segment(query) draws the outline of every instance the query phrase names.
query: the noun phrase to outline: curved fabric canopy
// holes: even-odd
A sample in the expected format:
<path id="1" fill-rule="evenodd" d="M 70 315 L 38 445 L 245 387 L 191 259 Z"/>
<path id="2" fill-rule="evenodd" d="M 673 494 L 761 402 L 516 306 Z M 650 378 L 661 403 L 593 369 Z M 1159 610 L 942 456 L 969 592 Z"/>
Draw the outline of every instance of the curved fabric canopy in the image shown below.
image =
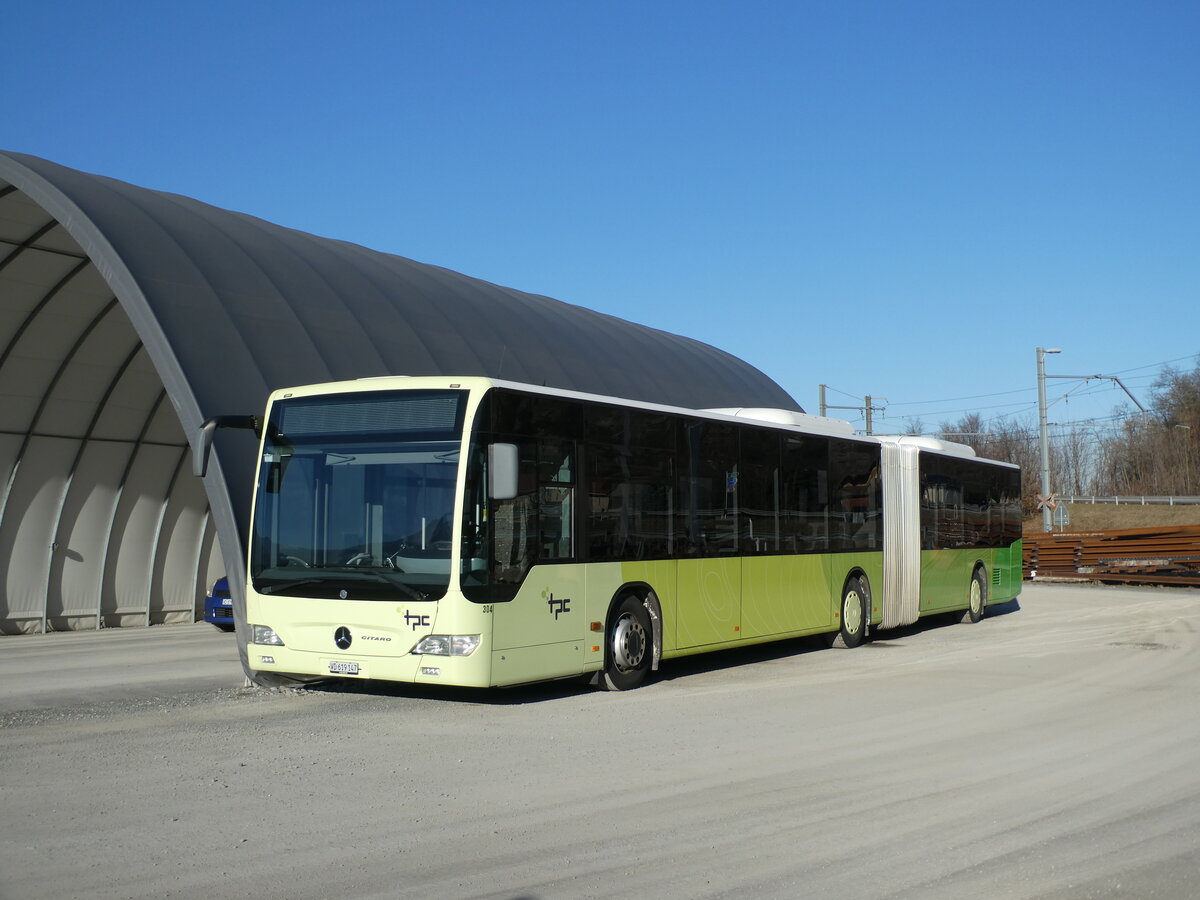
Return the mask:
<path id="1" fill-rule="evenodd" d="M 289 229 L 191 199 L 77 171 L 28 155 L 0 152 L 0 551 L 0 631 L 10 632 L 192 619 L 198 597 L 217 574 L 242 569 L 254 451 L 249 435 L 221 434 L 203 486 L 189 473 L 187 439 L 208 416 L 258 412 L 270 390 L 290 385 L 390 374 L 476 374 L 686 407 L 799 407 L 781 387 L 749 364 L 708 345 L 541 296 L 527 294 L 426 264 Z"/>

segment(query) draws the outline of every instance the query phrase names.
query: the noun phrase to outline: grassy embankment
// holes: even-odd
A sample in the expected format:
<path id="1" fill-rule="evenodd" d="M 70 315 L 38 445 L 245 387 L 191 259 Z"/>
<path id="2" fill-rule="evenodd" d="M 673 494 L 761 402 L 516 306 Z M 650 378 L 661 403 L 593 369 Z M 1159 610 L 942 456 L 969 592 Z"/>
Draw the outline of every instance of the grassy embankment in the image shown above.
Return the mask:
<path id="1" fill-rule="evenodd" d="M 1200 525 L 1200 505 L 1177 506 L 1155 505 L 1067 504 L 1069 522 L 1065 530 L 1072 532 L 1138 528 L 1159 526 Z M 1025 533 L 1040 533 L 1042 529 L 1041 515 L 1024 521 Z"/>

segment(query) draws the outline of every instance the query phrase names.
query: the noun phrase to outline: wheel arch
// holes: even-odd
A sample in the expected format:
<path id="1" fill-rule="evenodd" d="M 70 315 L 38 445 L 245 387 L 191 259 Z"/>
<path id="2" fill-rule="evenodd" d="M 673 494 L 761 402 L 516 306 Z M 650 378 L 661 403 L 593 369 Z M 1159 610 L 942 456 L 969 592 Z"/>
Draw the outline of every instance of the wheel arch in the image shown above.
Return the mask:
<path id="1" fill-rule="evenodd" d="M 981 557 L 976 559 L 972 567 L 971 574 L 972 580 L 977 573 L 982 573 L 983 606 L 985 609 L 989 601 L 990 590 L 992 573 L 989 570 L 987 561 Z"/>
<path id="2" fill-rule="evenodd" d="M 851 649 L 868 639 L 872 631 L 873 591 L 870 578 L 861 565 L 852 565 L 845 571 L 837 597 L 837 630 L 826 634 L 825 639 L 827 646 Z M 852 585 L 860 597 L 862 618 L 861 630 L 847 631 L 847 599 Z"/>
<path id="3" fill-rule="evenodd" d="M 960 621 L 964 623 L 977 623 L 985 617 L 989 591 L 989 574 L 985 560 L 978 558 L 971 564 L 966 594 L 966 606 L 960 617 Z M 978 605 L 976 608 L 976 588 L 978 584 Z"/>
<path id="4" fill-rule="evenodd" d="M 865 587 L 867 608 L 866 609 L 866 620 L 869 629 L 871 618 L 874 587 L 869 576 L 862 566 L 856 564 L 846 571 L 842 581 L 839 596 L 839 602 L 844 595 L 847 587 L 852 579 L 857 578 Z"/>
<path id="5" fill-rule="evenodd" d="M 651 622 L 651 671 L 657 671 L 661 660 L 663 641 L 663 616 L 661 603 L 656 592 L 648 583 L 639 581 L 623 583 L 614 593 L 608 605 L 605 620 L 605 633 L 608 633 L 615 611 L 626 596 L 635 596 L 646 608 Z M 611 651 L 606 642 L 605 651 L 605 664 L 607 665 Z"/>

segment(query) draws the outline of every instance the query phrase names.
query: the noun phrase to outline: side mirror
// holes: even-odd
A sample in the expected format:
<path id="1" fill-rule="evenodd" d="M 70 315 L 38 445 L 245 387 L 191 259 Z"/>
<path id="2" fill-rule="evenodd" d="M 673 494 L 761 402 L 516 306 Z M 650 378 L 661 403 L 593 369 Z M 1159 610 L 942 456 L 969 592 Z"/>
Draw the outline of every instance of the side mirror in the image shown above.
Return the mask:
<path id="1" fill-rule="evenodd" d="M 216 429 L 220 427 L 233 428 L 241 428 L 253 431 L 257 437 L 261 438 L 262 419 L 255 416 L 216 416 L 205 421 L 196 431 L 193 446 L 193 473 L 197 478 L 206 476 L 210 453 Z"/>
<path id="2" fill-rule="evenodd" d="M 218 426 L 217 422 L 214 418 L 205 421 L 197 431 L 195 435 L 192 458 L 193 462 L 193 475 L 197 477 L 205 477 L 215 431 Z"/>
<path id="3" fill-rule="evenodd" d="M 509 500 L 515 498 L 518 494 L 519 450 L 517 444 L 497 443 L 488 445 L 488 495 L 491 500 Z"/>

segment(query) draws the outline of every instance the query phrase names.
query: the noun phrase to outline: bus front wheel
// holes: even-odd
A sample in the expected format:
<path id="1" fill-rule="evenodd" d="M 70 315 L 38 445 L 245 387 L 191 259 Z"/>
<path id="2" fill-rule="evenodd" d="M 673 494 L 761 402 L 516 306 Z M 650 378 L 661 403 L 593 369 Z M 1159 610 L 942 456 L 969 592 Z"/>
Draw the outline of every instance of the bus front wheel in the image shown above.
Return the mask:
<path id="1" fill-rule="evenodd" d="M 977 568 L 973 574 L 969 590 L 968 605 L 961 618 L 962 623 L 977 623 L 983 618 L 986 601 L 986 583 L 984 573 L 981 568 Z"/>
<path id="2" fill-rule="evenodd" d="M 644 605 L 636 596 L 626 596 L 617 606 L 612 615 L 607 632 L 606 662 L 602 682 L 606 689 L 616 691 L 629 690 L 640 686 L 645 680 L 650 669 L 652 656 L 652 639 L 650 617 Z"/>
<path id="3" fill-rule="evenodd" d="M 861 576 L 855 576 L 848 579 L 843 590 L 840 619 L 840 629 L 833 636 L 830 646 L 847 649 L 857 647 L 862 643 L 865 634 L 868 612 L 870 608 L 869 596 L 869 588 L 866 578 Z"/>

